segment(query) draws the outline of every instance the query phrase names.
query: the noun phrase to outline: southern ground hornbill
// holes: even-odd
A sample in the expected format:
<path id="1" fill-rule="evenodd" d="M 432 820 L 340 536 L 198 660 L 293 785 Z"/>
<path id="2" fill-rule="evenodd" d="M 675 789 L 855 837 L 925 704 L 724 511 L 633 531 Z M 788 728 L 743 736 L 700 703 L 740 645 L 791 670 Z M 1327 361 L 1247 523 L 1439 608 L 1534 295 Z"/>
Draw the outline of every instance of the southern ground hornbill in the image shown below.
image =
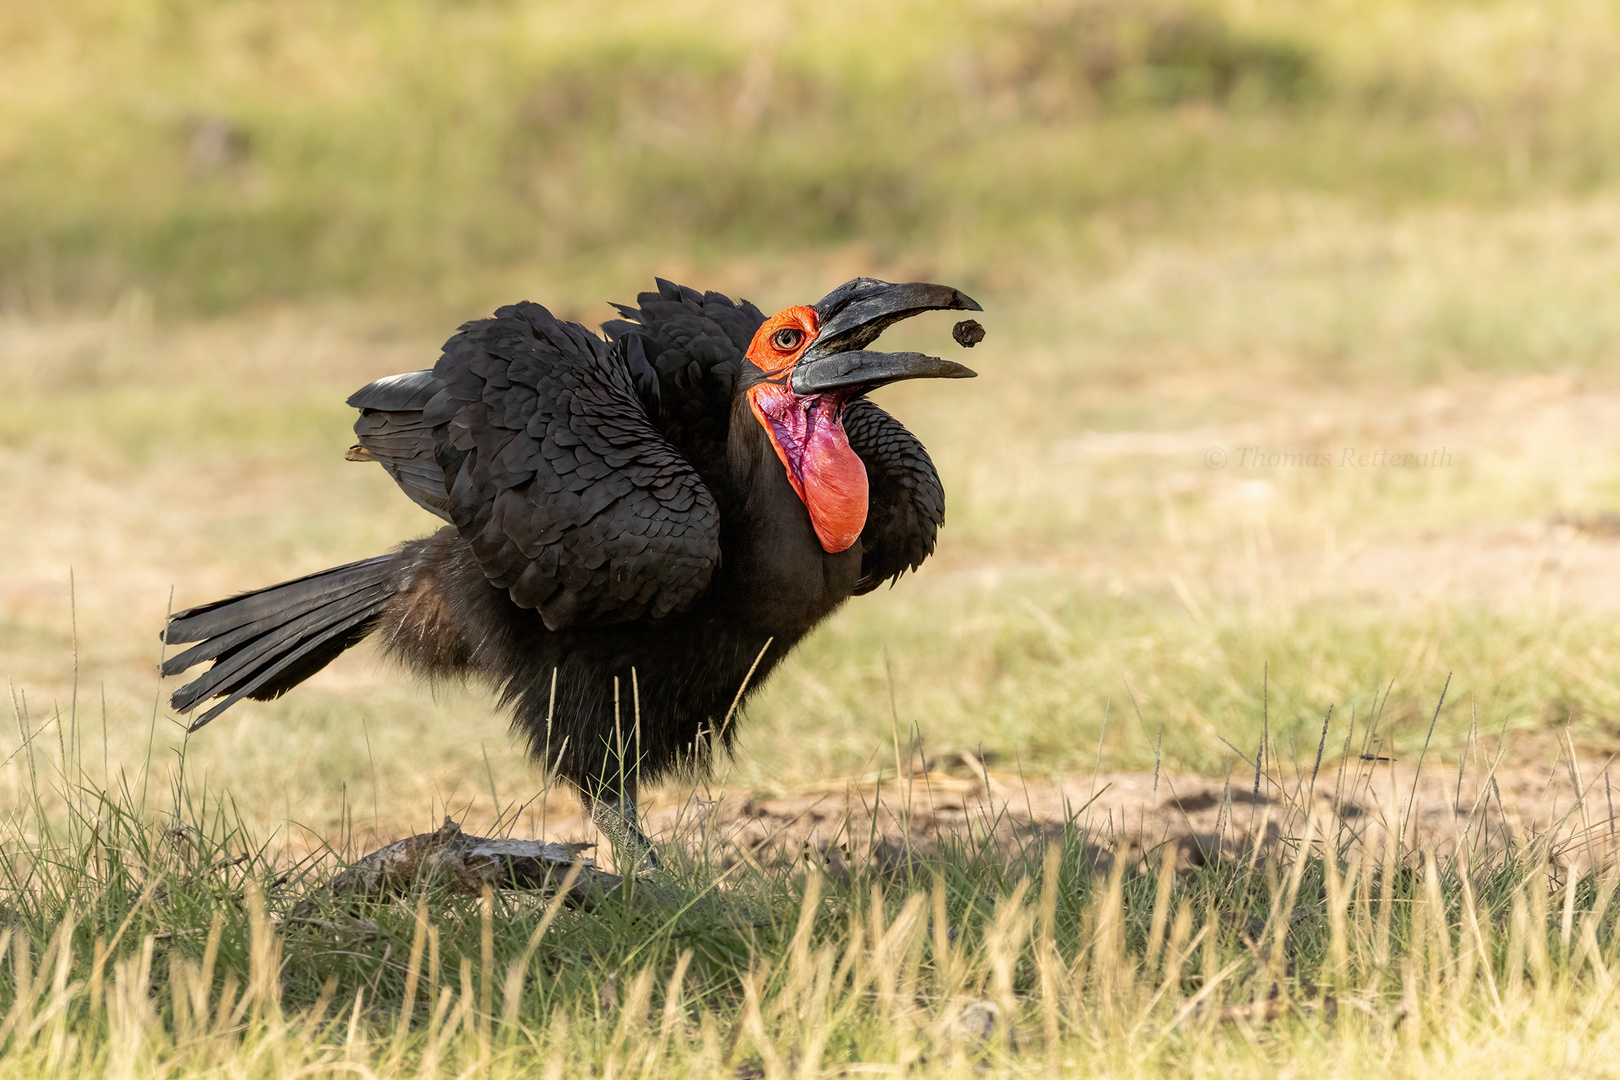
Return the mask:
<path id="1" fill-rule="evenodd" d="M 701 769 L 716 745 L 732 747 L 737 709 L 799 641 L 842 603 L 916 567 L 932 552 L 943 515 L 943 488 L 923 445 L 865 394 L 900 379 L 972 377 L 960 364 L 921 354 L 866 351 L 888 325 L 928 310 L 980 308 L 950 286 L 851 280 L 818 302 L 765 317 L 754 305 L 664 282 L 604 327 L 607 340 L 525 302 L 461 326 L 432 369 L 379 379 L 348 399 L 361 412 L 350 457 L 379 462 L 411 499 L 450 525 L 383 555 L 180 612 L 168 621 L 166 643 L 196 643 L 163 663 L 166 676 L 212 660 L 209 670 L 174 693 L 173 707 L 183 713 L 221 697 L 191 725 L 197 730 L 242 698 L 275 699 L 371 633 L 416 672 L 432 677 L 475 675 L 496 686 L 536 760 L 576 785 L 614 842 L 651 850 L 635 821 L 636 786 L 688 761 Z M 964 322 L 957 340 L 972 345 L 983 330 Z"/>

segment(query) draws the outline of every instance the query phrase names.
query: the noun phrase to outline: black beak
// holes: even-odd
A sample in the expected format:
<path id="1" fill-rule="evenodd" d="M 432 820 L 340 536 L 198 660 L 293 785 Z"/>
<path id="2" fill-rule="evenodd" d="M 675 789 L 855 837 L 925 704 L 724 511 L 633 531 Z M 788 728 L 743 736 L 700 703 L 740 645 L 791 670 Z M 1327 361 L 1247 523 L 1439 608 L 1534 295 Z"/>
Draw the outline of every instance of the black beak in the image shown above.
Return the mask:
<path id="1" fill-rule="evenodd" d="M 803 396 L 845 388 L 871 389 L 890 382 L 920 378 L 973 378 L 977 373 L 960 364 L 915 352 L 884 353 L 860 350 L 840 352 L 827 356 L 818 356 L 813 348 L 794 367 L 790 381 L 791 388 L 796 395 Z"/>
<path id="2" fill-rule="evenodd" d="M 915 378 L 971 378 L 977 373 L 960 364 L 919 353 L 884 353 L 865 351 L 865 346 L 876 340 L 884 330 L 895 323 L 930 310 L 983 310 L 978 303 L 952 287 L 926 283 L 892 284 L 868 278 L 856 278 L 834 290 L 815 305 L 822 329 L 817 340 L 793 368 L 791 389 L 801 396 L 844 388 L 868 389 L 890 382 Z"/>
<path id="3" fill-rule="evenodd" d="M 956 289 L 946 286 L 920 282 L 893 284 L 869 278 L 856 278 L 840 286 L 814 305 L 821 328 L 814 350 L 829 355 L 835 352 L 863 349 L 877 339 L 884 330 L 895 323 L 930 310 L 983 310 L 979 304 Z"/>

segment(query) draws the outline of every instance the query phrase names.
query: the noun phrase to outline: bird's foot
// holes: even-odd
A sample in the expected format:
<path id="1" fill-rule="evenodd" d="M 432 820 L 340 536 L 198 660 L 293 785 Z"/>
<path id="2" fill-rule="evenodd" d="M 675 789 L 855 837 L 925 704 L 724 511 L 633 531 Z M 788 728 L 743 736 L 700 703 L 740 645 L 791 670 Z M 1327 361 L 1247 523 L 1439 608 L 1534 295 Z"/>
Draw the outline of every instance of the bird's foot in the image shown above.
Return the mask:
<path id="1" fill-rule="evenodd" d="M 600 797 L 591 802 L 591 819 L 608 838 L 613 848 L 615 869 L 627 877 L 656 870 L 661 864 L 654 844 L 638 826 L 635 803 L 631 800 L 614 801 Z"/>

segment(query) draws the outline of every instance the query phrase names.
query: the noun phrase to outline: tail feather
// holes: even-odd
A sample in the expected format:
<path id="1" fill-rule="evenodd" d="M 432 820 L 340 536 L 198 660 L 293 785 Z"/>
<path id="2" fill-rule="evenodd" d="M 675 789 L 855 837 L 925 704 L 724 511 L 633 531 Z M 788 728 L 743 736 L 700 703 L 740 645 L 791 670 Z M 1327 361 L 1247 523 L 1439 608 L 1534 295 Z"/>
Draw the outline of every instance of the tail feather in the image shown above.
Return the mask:
<path id="1" fill-rule="evenodd" d="M 177 712 L 186 713 L 211 696 L 225 698 L 190 725 L 194 732 L 244 697 L 266 700 L 280 695 L 321 669 L 367 634 L 397 589 L 391 578 L 393 556 L 384 556 L 339 567 L 179 613 L 172 618 L 163 638 L 169 642 L 200 642 L 164 663 L 164 675 L 173 674 L 210 659 L 214 663 L 206 673 L 177 690 L 170 701 Z"/>
<path id="2" fill-rule="evenodd" d="M 279 696 L 324 667 L 368 632 L 377 612 L 361 612 L 305 641 L 293 650 L 278 657 L 263 670 L 253 675 L 247 683 L 231 693 L 226 700 L 210 709 L 191 724 L 188 730 L 193 732 L 210 722 L 243 697 L 266 700 Z M 274 678 L 276 683 L 267 686 Z"/>
<path id="3" fill-rule="evenodd" d="M 198 606 L 173 614 L 162 638 L 169 644 L 197 642 L 261 620 L 285 621 L 286 615 L 301 613 L 349 594 L 358 586 L 386 578 L 386 568 L 395 556 L 386 555 L 336 567 L 208 604 Z"/>
<path id="4" fill-rule="evenodd" d="M 375 614 L 375 609 L 389 594 L 384 585 L 367 586 L 354 594 L 270 627 L 244 642 L 223 651 L 209 671 L 175 693 L 172 700 L 175 708 L 186 712 L 199 701 L 227 692 L 223 685 L 227 683 L 240 684 L 245 676 L 255 675 L 313 637 L 357 615 Z M 270 620 L 262 620 L 252 626 L 259 627 Z M 203 645 L 211 645 L 215 639 L 211 639 Z"/>

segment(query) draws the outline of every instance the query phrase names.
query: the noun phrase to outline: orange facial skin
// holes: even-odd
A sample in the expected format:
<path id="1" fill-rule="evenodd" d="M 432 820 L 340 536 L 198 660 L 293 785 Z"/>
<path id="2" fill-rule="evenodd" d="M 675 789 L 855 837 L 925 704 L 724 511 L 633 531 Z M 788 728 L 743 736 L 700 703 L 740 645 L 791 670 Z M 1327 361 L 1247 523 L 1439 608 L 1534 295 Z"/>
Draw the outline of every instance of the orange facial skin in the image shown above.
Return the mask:
<path id="1" fill-rule="evenodd" d="M 808 349 L 819 331 L 819 321 L 814 309 L 806 305 L 785 309 L 767 319 L 757 330 L 746 354 L 748 359 L 767 374 L 775 374 L 790 368 Z M 798 340 L 790 346 L 777 343 L 776 338 L 782 331 L 798 331 Z"/>
<path id="2" fill-rule="evenodd" d="M 868 513 L 868 481 L 864 465 L 850 446 L 840 419 L 846 394 L 830 393 L 801 397 L 792 391 L 785 377 L 812 344 L 819 329 L 815 310 L 807 306 L 786 309 L 761 324 L 746 356 L 767 375 L 783 375 L 781 379 L 762 382 L 746 390 L 752 410 L 766 432 L 786 470 L 789 482 L 805 505 L 821 546 L 831 554 L 847 550 L 858 540 Z"/>

